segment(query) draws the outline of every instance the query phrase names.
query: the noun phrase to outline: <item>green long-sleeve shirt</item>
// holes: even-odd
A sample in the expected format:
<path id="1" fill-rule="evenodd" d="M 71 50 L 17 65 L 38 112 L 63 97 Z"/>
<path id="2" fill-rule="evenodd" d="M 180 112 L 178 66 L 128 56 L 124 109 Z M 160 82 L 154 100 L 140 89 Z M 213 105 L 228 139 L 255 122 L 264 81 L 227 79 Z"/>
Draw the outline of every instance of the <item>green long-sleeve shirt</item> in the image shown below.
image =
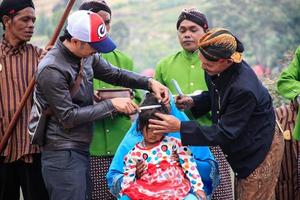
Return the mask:
<path id="1" fill-rule="evenodd" d="M 166 57 L 161 60 L 157 65 L 155 71 L 155 79 L 157 80 L 169 88 L 172 93 L 177 95 L 175 88 L 171 82 L 172 79 L 175 79 L 178 83 L 180 87 L 184 94 L 190 94 L 198 90 L 207 91 L 207 87 L 205 81 L 204 75 L 204 71 L 201 66 L 201 63 L 198 57 L 198 51 L 193 53 L 183 50 L 171 55 Z M 211 125 L 211 120 L 210 113 L 206 115 L 201 117 L 196 120 L 203 125 Z M 191 118 L 194 119 L 191 113 L 187 111 L 187 115 Z"/>
<path id="2" fill-rule="evenodd" d="M 287 98 L 287 99 L 294 100 L 300 93 L 300 46 L 299 46 L 296 51 L 295 55 L 292 61 L 289 65 L 281 74 L 277 83 L 278 92 L 283 96 Z M 298 111 L 298 113 L 296 123 L 293 133 L 293 135 L 295 139 L 300 140 L 300 116 Z"/>
<path id="3" fill-rule="evenodd" d="M 113 156 L 118 146 L 131 125 L 130 117 L 129 116 L 118 114 L 120 115 L 113 116 L 113 118 L 108 118 L 101 120 L 96 121 L 94 133 L 92 141 L 90 148 L 90 152 L 92 156 Z M 118 50 L 105 54 L 100 55 L 113 65 L 123 69 L 133 71 L 134 66 L 133 65 L 133 61 L 126 55 Z M 99 80 L 94 79 L 94 90 L 98 89 L 109 88 L 119 88 L 116 86 L 114 86 Z M 140 94 L 135 90 L 135 100 L 137 103 L 140 102 L 141 98 Z"/>

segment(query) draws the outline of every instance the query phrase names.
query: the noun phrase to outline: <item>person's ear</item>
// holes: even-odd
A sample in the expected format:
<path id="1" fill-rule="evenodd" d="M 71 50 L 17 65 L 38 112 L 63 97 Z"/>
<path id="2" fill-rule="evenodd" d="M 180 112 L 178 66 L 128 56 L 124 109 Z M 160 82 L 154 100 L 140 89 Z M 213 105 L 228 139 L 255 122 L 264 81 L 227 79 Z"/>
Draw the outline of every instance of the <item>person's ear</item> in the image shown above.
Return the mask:
<path id="1" fill-rule="evenodd" d="M 232 65 L 234 63 L 233 59 L 229 58 L 231 59 L 226 59 L 228 65 Z"/>
<path id="2" fill-rule="evenodd" d="M 13 19 L 9 17 L 10 16 L 5 15 L 2 17 L 2 21 L 5 27 L 7 27 L 11 21 Z"/>
<path id="3" fill-rule="evenodd" d="M 76 44 L 80 41 L 79 40 L 75 38 L 71 38 L 71 42 L 75 44 Z"/>

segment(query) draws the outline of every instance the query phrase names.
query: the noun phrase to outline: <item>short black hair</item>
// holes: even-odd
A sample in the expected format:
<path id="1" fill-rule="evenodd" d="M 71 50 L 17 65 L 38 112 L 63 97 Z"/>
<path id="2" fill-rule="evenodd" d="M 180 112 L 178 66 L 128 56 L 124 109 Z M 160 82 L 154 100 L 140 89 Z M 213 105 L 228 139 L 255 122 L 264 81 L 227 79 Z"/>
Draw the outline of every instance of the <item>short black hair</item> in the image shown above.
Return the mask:
<path id="1" fill-rule="evenodd" d="M 65 27 L 63 35 L 60 37 L 61 41 L 68 40 L 66 41 L 70 41 L 72 39 L 72 35 L 70 34 L 66 28 Z"/>
<path id="2" fill-rule="evenodd" d="M 153 114 L 157 113 L 168 114 L 170 113 L 168 109 L 163 103 L 159 103 L 153 93 L 146 93 L 145 98 L 141 104 L 139 105 L 142 106 L 147 106 L 160 104 L 161 106 L 162 107 L 150 109 L 141 111 L 139 114 L 137 121 L 137 129 L 138 131 L 142 131 L 144 127 L 147 127 L 149 123 L 149 119 L 159 119 Z"/>
<path id="3" fill-rule="evenodd" d="M 107 4 L 104 0 L 87 0 L 89 1 L 85 1 L 80 5 L 79 10 L 87 10 L 97 13 L 102 10 L 108 12 L 111 16 L 111 10 Z"/>

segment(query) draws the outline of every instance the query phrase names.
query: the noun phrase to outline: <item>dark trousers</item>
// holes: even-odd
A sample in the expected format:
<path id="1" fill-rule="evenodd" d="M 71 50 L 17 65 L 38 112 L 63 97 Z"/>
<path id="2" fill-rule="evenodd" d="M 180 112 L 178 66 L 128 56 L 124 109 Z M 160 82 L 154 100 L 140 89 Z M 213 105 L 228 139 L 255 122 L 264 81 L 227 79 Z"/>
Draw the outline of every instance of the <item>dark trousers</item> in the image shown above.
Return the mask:
<path id="1" fill-rule="evenodd" d="M 42 178 L 41 169 L 41 159 L 40 154 L 35 154 L 33 158 L 33 163 L 26 163 L 20 160 L 12 163 L 3 163 L 3 157 L 1 158 L 0 163 L 0 200 L 20 200 L 20 187 L 21 187 L 24 199 L 25 200 L 48 200 L 48 195 Z"/>
<path id="2" fill-rule="evenodd" d="M 89 199 L 90 187 L 89 162 L 89 154 L 86 152 L 80 152 L 72 150 L 61 150 L 59 151 L 46 151 L 42 153 L 42 172 L 46 187 L 48 191 L 51 200 L 85 200 Z"/>

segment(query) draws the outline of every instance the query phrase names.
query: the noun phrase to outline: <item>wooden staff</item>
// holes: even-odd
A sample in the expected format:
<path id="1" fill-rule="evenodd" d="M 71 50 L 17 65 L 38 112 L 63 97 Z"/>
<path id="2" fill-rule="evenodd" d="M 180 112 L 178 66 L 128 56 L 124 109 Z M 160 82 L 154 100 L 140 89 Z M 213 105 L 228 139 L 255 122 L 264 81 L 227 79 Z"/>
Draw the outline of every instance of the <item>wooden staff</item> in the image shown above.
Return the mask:
<path id="1" fill-rule="evenodd" d="M 20 104 L 13 116 L 11 121 L 10 122 L 8 128 L 7 128 L 3 137 L 0 142 L 0 151 L 1 155 L 5 147 L 7 142 L 13 131 L 19 118 L 22 111 L 28 99 L 34 88 L 35 82 L 35 78 L 33 77 L 30 82 L 26 90 L 24 95 L 21 100 Z M 46 49 L 49 47 L 54 45 L 67 17 L 69 14 L 75 2 L 75 0 L 69 0 L 69 1 L 65 10 L 57 26 L 53 35 L 48 43 L 45 48 Z"/>

